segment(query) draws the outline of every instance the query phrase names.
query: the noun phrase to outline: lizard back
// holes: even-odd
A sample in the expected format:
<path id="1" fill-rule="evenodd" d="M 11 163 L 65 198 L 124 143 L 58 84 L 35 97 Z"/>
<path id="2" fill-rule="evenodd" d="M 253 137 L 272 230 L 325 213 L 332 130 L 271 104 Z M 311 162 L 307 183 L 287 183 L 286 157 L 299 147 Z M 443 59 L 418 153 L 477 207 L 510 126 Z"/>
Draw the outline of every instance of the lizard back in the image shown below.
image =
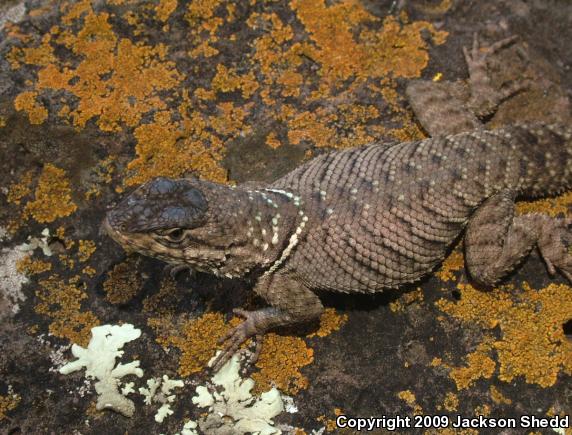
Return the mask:
<path id="1" fill-rule="evenodd" d="M 290 255 L 288 265 L 309 287 L 348 292 L 376 292 L 418 279 L 437 266 L 466 225 L 473 211 L 486 199 L 503 189 L 509 189 L 519 195 L 531 197 L 554 194 L 572 185 L 572 152 L 571 129 L 560 125 L 531 124 L 492 130 L 476 130 L 455 135 L 399 144 L 378 144 L 321 155 L 273 183 L 272 188 L 292 191 L 301 197 L 300 206 L 309 220 L 308 231 L 301 236 L 303 240 Z"/>

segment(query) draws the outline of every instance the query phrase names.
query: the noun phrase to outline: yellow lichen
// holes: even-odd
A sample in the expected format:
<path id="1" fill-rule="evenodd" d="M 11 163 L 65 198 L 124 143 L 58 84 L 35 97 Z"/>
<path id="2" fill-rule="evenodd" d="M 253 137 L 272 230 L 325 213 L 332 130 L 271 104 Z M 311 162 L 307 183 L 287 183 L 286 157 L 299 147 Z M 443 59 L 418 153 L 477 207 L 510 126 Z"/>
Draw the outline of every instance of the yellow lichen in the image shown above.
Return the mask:
<path id="1" fill-rule="evenodd" d="M 163 280 L 160 287 L 159 292 L 153 294 L 147 297 L 143 301 L 143 311 L 163 316 L 170 314 L 174 314 L 175 310 L 179 305 L 183 296 L 178 290 L 175 281 L 170 276 L 166 276 Z"/>
<path id="2" fill-rule="evenodd" d="M 139 262 L 139 257 L 129 257 L 124 261 L 116 265 L 112 270 L 103 284 L 103 288 L 106 293 L 106 300 L 113 304 L 124 304 L 130 301 L 138 292 L 141 286 L 141 276 L 136 272 Z"/>
<path id="3" fill-rule="evenodd" d="M 338 314 L 335 309 L 331 308 L 326 308 L 324 312 L 320 318 L 320 325 L 318 330 L 306 336 L 309 338 L 317 336 L 320 337 L 325 337 L 338 330 L 346 323 L 348 318 L 347 314 Z"/>
<path id="4" fill-rule="evenodd" d="M 427 31 L 438 45 L 443 43 L 448 33 L 436 31 L 430 23 L 421 21 L 402 25 L 396 17 L 389 16 L 384 19 L 381 33 L 363 28 L 356 42 L 353 32 L 359 24 L 376 23 L 379 19 L 367 11 L 364 6 L 357 2 L 343 2 L 326 7 L 325 0 L 292 0 L 291 5 L 317 45 L 307 47 L 305 54 L 321 64 L 321 73 L 326 81 L 332 83 L 352 77 L 363 78 L 383 77 L 390 74 L 396 77 L 417 77 L 428 62 L 427 44 L 422 35 L 423 31 Z"/>
<path id="5" fill-rule="evenodd" d="M 224 92 L 241 91 L 243 98 L 248 99 L 259 87 L 253 72 L 250 72 L 244 75 L 239 75 L 233 70 L 226 67 L 222 64 L 218 64 L 216 74 L 212 80 L 211 85 L 214 91 Z"/>
<path id="6" fill-rule="evenodd" d="M 445 282 L 452 281 L 456 280 L 455 272 L 464 268 L 464 256 L 460 249 L 456 249 L 445 259 L 441 267 L 435 274 L 438 278 Z"/>
<path id="7" fill-rule="evenodd" d="M 523 201 L 517 202 L 516 207 L 517 213 L 521 214 L 532 213 L 540 213 L 547 214 L 554 217 L 559 216 L 565 216 L 572 205 L 572 191 L 571 191 L 554 198 L 548 198 L 532 201 Z"/>
<path id="8" fill-rule="evenodd" d="M 274 385 L 283 392 L 287 394 L 295 394 L 300 390 L 308 387 L 308 380 L 300 371 L 301 368 L 313 362 L 313 349 L 309 348 L 303 339 L 296 337 L 278 335 L 274 333 L 267 333 L 263 339 L 262 350 L 255 366 L 260 370 L 252 374 L 252 378 L 256 381 L 255 391 L 260 392 L 267 391 Z"/>
<path id="9" fill-rule="evenodd" d="M 16 266 L 18 272 L 27 275 L 33 275 L 42 273 L 51 270 L 52 264 L 48 262 L 36 259 L 32 259 L 30 255 L 24 257 L 18 261 Z"/>
<path id="10" fill-rule="evenodd" d="M 101 195 L 101 184 L 109 184 L 112 180 L 112 176 L 115 171 L 115 156 L 110 156 L 98 162 L 92 170 L 93 178 L 85 182 L 84 185 L 86 190 L 85 197 L 88 200 Z"/>
<path id="11" fill-rule="evenodd" d="M 455 367 L 451 369 L 450 376 L 455 382 L 458 390 L 466 389 L 472 386 L 480 378 L 491 379 L 496 367 L 495 361 L 490 356 L 490 347 L 489 343 L 485 342 L 479 345 L 477 349 L 466 357 L 466 364 L 461 367 Z"/>
<path id="12" fill-rule="evenodd" d="M 44 166 L 34 194 L 34 200 L 27 203 L 24 209 L 24 215 L 33 217 L 37 221 L 41 223 L 47 223 L 52 222 L 58 218 L 67 216 L 74 212 L 77 208 L 71 198 L 71 190 L 65 171 L 49 163 Z"/>
<path id="13" fill-rule="evenodd" d="M 178 371 L 179 375 L 185 377 L 202 370 L 206 367 L 208 362 L 221 346 L 216 343 L 228 330 L 239 322 L 237 318 L 226 324 L 221 313 L 207 313 L 198 318 L 189 320 L 172 319 L 168 316 L 148 319 L 148 325 L 155 330 L 157 336 L 156 341 L 164 347 L 177 347 L 181 353 Z"/>
<path id="14" fill-rule="evenodd" d="M 34 175 L 34 170 L 29 170 L 24 173 L 18 182 L 12 184 L 8 187 L 8 191 L 7 198 L 8 202 L 13 204 L 20 205 L 22 199 L 27 196 L 31 194 L 32 190 L 30 186 L 33 181 Z"/>
<path id="15" fill-rule="evenodd" d="M 39 281 L 39 286 L 36 291 L 36 295 L 39 301 L 35 307 L 36 312 L 47 316 L 51 318 L 52 322 L 49 326 L 49 332 L 57 337 L 69 339 L 68 340 L 86 347 L 90 339 L 92 327 L 99 325 L 100 321 L 92 312 L 81 312 L 81 301 L 88 297 L 84 290 L 71 283 L 65 283 L 59 276 L 53 276 L 45 280 Z"/>
<path id="16" fill-rule="evenodd" d="M 339 429 L 334 418 L 329 418 L 324 415 L 321 415 L 316 418 L 316 421 L 320 422 L 324 427 L 326 433 L 331 433 L 336 431 L 339 430 Z"/>
<path id="17" fill-rule="evenodd" d="M 390 303 L 389 307 L 392 312 L 399 312 L 404 310 L 408 306 L 414 303 L 420 302 L 424 300 L 423 290 L 419 287 L 413 291 L 407 292 L 400 295 L 399 299 Z"/>
<path id="18" fill-rule="evenodd" d="M 203 138 L 207 135 L 205 131 L 205 121 L 199 115 L 185 123 L 185 128 L 181 130 L 170 121 L 170 116 L 168 112 L 156 112 L 154 123 L 144 124 L 135 129 L 134 133 L 138 142 L 136 148 L 137 157 L 127 165 L 132 174 L 125 182 L 128 185 L 139 184 L 159 175 L 174 177 L 181 176 L 190 170 L 196 171 L 199 175 L 214 181 L 225 182 L 227 178 L 226 172 L 218 163 L 222 158 L 222 142 L 214 136 L 210 136 L 211 144 L 207 149 L 203 143 Z"/>
<path id="19" fill-rule="evenodd" d="M 28 91 L 19 94 L 14 101 L 14 106 L 16 110 L 21 111 L 25 111 L 28 116 L 30 124 L 42 124 L 46 120 L 48 116 L 48 112 L 46 108 L 38 100 L 38 93 L 32 91 Z"/>
<path id="20" fill-rule="evenodd" d="M 84 262 L 88 260 L 96 249 L 96 247 L 95 242 L 94 242 L 90 240 L 79 240 L 78 254 L 78 258 L 80 262 Z"/>
<path id="21" fill-rule="evenodd" d="M 397 397 L 402 400 L 406 402 L 413 410 L 414 415 L 421 415 L 423 412 L 421 406 L 416 403 L 416 397 L 414 393 L 410 390 L 405 390 L 398 392 Z"/>
<path id="22" fill-rule="evenodd" d="M 281 146 L 281 142 L 280 141 L 277 137 L 275 132 L 270 132 L 266 138 L 266 145 L 273 149 L 276 149 Z"/>
<path id="23" fill-rule="evenodd" d="M 0 421 L 8 418 L 7 413 L 11 411 L 16 408 L 21 400 L 20 394 L 10 393 L 6 395 L 0 395 Z"/>
<path id="24" fill-rule="evenodd" d="M 444 409 L 450 412 L 457 411 L 459 403 L 459 400 L 456 394 L 452 392 L 448 392 L 446 395 L 443 405 Z"/>
<path id="25" fill-rule="evenodd" d="M 9 55 L 11 66 L 15 69 L 19 68 L 21 63 L 32 65 L 45 66 L 55 61 L 56 60 L 50 42 L 53 36 L 49 33 L 43 36 L 40 46 L 34 47 L 22 47 L 13 46 Z"/>
<path id="26" fill-rule="evenodd" d="M 165 23 L 177 7 L 177 0 L 161 0 L 156 8 L 156 15 L 159 20 Z"/>
<path id="27" fill-rule="evenodd" d="M 495 404 L 499 405 L 503 405 L 504 404 L 508 405 L 512 404 L 512 400 L 506 397 L 493 385 L 491 385 L 489 390 L 491 398 Z"/>
<path id="28" fill-rule="evenodd" d="M 484 341 L 480 352 L 475 352 L 472 358 L 479 359 L 481 368 L 486 364 L 486 373 L 492 373 L 494 363 L 488 355 L 487 346 L 496 353 L 499 365 L 499 380 L 510 382 L 517 377 L 522 376 L 526 382 L 546 387 L 554 385 L 560 372 L 572 374 L 572 343 L 566 338 L 562 325 L 569 320 L 572 307 L 571 288 L 566 285 L 552 284 L 543 289 L 535 290 L 524 284 L 522 290 L 518 293 L 511 295 L 507 289 L 497 289 L 491 292 L 480 292 L 469 285 L 457 285 L 462 298 L 455 302 L 444 300 L 437 301 L 437 306 L 443 311 L 464 322 L 475 322 L 487 329 L 498 327 L 501 333 L 501 338 L 490 345 Z"/>
<path id="29" fill-rule="evenodd" d="M 96 271 L 93 267 L 89 266 L 87 266 L 83 268 L 82 273 L 90 277 L 91 277 L 95 276 L 96 272 Z"/>

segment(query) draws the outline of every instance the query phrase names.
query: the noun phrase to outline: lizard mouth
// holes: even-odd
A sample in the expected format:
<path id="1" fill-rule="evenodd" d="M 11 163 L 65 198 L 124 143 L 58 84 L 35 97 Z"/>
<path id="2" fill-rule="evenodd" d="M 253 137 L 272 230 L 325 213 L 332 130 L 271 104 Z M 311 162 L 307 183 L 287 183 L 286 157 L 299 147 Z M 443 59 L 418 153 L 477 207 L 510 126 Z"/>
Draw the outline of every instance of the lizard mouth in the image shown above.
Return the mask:
<path id="1" fill-rule="evenodd" d="M 108 214 L 104 219 L 100 227 L 100 234 L 106 234 L 111 237 L 111 238 L 125 249 L 129 246 L 128 238 L 122 235 L 122 233 L 114 228 L 112 220 Z"/>

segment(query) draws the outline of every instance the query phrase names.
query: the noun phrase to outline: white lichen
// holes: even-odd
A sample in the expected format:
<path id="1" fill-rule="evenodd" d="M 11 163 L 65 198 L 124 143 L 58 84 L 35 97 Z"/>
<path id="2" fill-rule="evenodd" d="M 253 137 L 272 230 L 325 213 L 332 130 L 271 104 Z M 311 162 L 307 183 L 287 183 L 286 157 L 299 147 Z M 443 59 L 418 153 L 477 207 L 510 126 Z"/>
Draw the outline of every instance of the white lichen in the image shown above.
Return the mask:
<path id="1" fill-rule="evenodd" d="M 216 435 L 224 433 L 264 435 L 281 434 L 280 430 L 274 426 L 272 419 L 284 410 L 283 402 L 278 390 L 273 388 L 257 397 L 252 395 L 251 391 L 254 386 L 254 381 L 250 378 L 244 379 L 239 376 L 240 363 L 238 355 L 234 355 L 212 378 L 213 387 L 201 386 L 196 388 L 197 395 L 192 398 L 193 403 L 200 407 L 209 407 L 209 414 L 199 421 L 199 426 L 203 432 Z"/>
<path id="2" fill-rule="evenodd" d="M 184 424 L 183 428 L 180 434 L 175 434 L 178 435 L 198 435 L 198 431 L 197 433 L 196 429 L 198 426 L 196 422 L 192 420 L 190 420 Z"/>
<path id="3" fill-rule="evenodd" d="M 134 382 L 128 382 L 122 387 L 121 392 L 124 396 L 126 396 L 131 393 L 134 393 L 135 391 L 133 387 L 134 387 Z"/>
<path id="4" fill-rule="evenodd" d="M 126 343 L 138 339 L 142 331 L 129 324 L 120 325 L 105 325 L 92 328 L 92 337 L 87 349 L 75 344 L 72 347 L 72 354 L 78 359 L 68 363 L 59 370 L 61 374 L 68 374 L 81 369 L 85 367 L 85 378 L 96 379 L 95 388 L 99 396 L 96 405 L 96 410 L 111 409 L 128 417 L 132 416 L 135 408 L 134 403 L 119 392 L 120 379 L 129 375 L 143 376 L 143 370 L 138 367 L 140 362 L 136 360 L 126 364 L 119 363 L 116 365 L 116 357 L 122 357 L 124 351 L 120 350 Z"/>
<path id="5" fill-rule="evenodd" d="M 147 384 L 148 388 L 141 387 L 139 390 L 140 394 L 144 396 L 144 401 L 147 405 L 151 405 L 153 403 L 161 403 L 161 406 L 158 410 L 155 416 L 155 422 L 162 423 L 166 417 L 173 414 L 170 406 L 175 400 L 176 396 L 170 392 L 175 388 L 179 388 L 185 386 L 182 380 L 169 379 L 168 375 L 163 375 L 162 379 L 158 378 L 151 378 L 147 380 Z"/>
<path id="6" fill-rule="evenodd" d="M 20 244 L 20 249 L 25 252 L 33 252 L 35 249 L 40 248 L 45 256 L 49 256 L 53 255 L 53 254 L 49 245 L 50 233 L 49 228 L 45 228 L 41 233 L 42 237 L 38 237 L 28 236 L 28 243 Z"/>
<path id="7" fill-rule="evenodd" d="M 19 312 L 19 303 L 26 299 L 21 287 L 28 282 L 28 278 L 17 270 L 17 263 L 29 254 L 21 249 L 22 245 L 10 248 L 5 248 L 0 250 L 0 320 L 6 317 L 10 317 Z"/>

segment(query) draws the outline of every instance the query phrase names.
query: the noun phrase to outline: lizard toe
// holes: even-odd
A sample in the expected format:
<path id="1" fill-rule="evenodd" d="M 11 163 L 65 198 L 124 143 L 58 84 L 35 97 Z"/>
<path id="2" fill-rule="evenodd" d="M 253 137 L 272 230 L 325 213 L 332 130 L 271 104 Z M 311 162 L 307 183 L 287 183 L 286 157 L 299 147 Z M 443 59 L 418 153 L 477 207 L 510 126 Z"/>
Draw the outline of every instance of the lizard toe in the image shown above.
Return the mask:
<path id="1" fill-rule="evenodd" d="M 232 357 L 238 350 L 239 348 L 245 341 L 254 336 L 260 337 L 255 320 L 254 312 L 243 310 L 238 308 L 233 310 L 235 314 L 245 318 L 245 321 L 233 328 L 231 330 L 218 340 L 218 344 L 224 344 L 222 352 L 217 356 L 211 365 L 214 371 L 220 370 Z M 249 362 L 254 362 L 255 362 L 260 351 L 258 346 L 261 346 L 261 340 L 257 340 L 255 353 L 254 354 L 255 359 L 252 361 L 252 356 Z"/>
<path id="2" fill-rule="evenodd" d="M 557 270 L 565 276 L 568 280 L 572 282 L 572 254 L 570 251 L 572 243 L 572 233 L 570 230 L 571 219 L 559 219 L 548 221 L 552 223 L 546 228 L 544 228 L 541 236 L 538 242 L 539 251 L 547 266 L 548 271 L 551 275 L 555 274 Z"/>

